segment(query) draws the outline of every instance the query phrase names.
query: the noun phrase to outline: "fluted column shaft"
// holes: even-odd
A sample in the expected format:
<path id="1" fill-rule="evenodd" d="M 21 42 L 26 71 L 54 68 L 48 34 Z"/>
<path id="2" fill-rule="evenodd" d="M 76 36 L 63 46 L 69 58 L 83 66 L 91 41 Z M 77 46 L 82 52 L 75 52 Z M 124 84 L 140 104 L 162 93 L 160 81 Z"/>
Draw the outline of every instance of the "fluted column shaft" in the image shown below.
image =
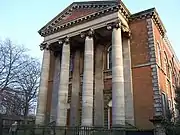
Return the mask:
<path id="1" fill-rule="evenodd" d="M 57 114 L 57 118 L 56 122 L 57 126 L 66 126 L 67 118 L 67 112 L 68 102 L 67 104 L 68 100 L 68 95 L 69 79 L 69 72 L 70 56 L 70 45 L 68 41 L 67 41 L 63 43 L 62 54 L 61 64 L 60 75 L 60 82 L 58 94 L 58 101 Z"/>
<path id="2" fill-rule="evenodd" d="M 49 76 L 50 64 L 50 50 L 46 47 L 48 47 L 46 44 L 46 46 L 43 53 L 43 58 L 41 71 L 40 84 L 39 92 L 38 97 L 38 103 L 37 107 L 36 124 L 38 125 L 43 125 L 45 124 L 46 116 L 46 109 L 47 101 L 48 85 Z"/>
<path id="3" fill-rule="evenodd" d="M 71 107 L 70 112 L 70 125 L 73 126 L 78 126 L 79 122 L 79 103 L 80 99 L 79 101 L 80 84 L 80 51 L 78 50 L 77 49 L 74 55 L 74 59 L 73 64 L 74 62 L 73 66 L 74 64 L 72 79 L 72 89 L 71 100 L 70 109 Z"/>
<path id="4" fill-rule="evenodd" d="M 101 127 L 105 126 L 104 125 L 104 97 L 103 92 L 104 88 L 104 84 L 103 71 L 104 67 L 103 64 L 104 66 L 103 59 L 103 54 L 104 46 L 102 45 L 98 45 L 96 46 L 95 59 L 95 79 L 94 77 L 95 82 L 95 86 L 94 101 L 94 126 Z"/>
<path id="5" fill-rule="evenodd" d="M 123 61 L 122 44 L 121 26 L 120 22 L 116 22 L 112 27 L 112 126 L 116 127 L 117 126 L 125 125 L 125 105 L 124 88 L 124 80 L 123 65 Z"/>
<path id="6" fill-rule="evenodd" d="M 55 59 L 55 71 L 53 81 L 53 89 L 52 94 L 51 109 L 51 121 L 56 121 L 57 116 L 57 112 L 58 98 L 58 93 L 60 81 L 60 62 L 61 64 L 60 60 L 60 56 L 58 55 Z"/>
<path id="7" fill-rule="evenodd" d="M 130 43 L 130 41 L 129 36 L 128 38 L 123 39 L 123 53 L 124 59 L 123 57 L 124 63 L 123 61 L 124 71 L 124 81 L 125 97 L 125 106 L 126 122 L 127 122 L 132 125 L 134 125 L 134 110 L 133 99 L 133 95 L 132 78 L 131 61 Z"/>
<path id="8" fill-rule="evenodd" d="M 84 60 L 84 64 L 83 81 L 82 99 L 82 117 L 81 122 L 82 126 L 92 126 L 93 122 L 93 80 L 94 56 L 94 43 L 92 35 L 87 35 L 85 38 L 85 43 Z M 90 30 L 90 34 L 92 34 L 91 32 Z"/>

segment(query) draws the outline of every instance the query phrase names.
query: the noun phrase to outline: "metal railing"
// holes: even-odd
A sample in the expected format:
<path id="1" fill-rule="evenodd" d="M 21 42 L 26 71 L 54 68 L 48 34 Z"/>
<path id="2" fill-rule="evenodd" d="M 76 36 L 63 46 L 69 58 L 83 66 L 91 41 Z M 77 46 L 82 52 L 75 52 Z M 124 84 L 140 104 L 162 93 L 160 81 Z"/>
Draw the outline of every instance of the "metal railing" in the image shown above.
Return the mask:
<path id="1" fill-rule="evenodd" d="M 20 127 L 19 125 L 16 135 L 153 135 L 153 131 L 144 131 L 135 129 L 121 128 L 123 127 L 117 128 L 109 129 L 102 127 L 66 127 L 48 126 L 42 126 L 26 125 L 21 125 Z M 3 126 L 3 131 L 2 135 L 9 135 L 9 126 Z"/>

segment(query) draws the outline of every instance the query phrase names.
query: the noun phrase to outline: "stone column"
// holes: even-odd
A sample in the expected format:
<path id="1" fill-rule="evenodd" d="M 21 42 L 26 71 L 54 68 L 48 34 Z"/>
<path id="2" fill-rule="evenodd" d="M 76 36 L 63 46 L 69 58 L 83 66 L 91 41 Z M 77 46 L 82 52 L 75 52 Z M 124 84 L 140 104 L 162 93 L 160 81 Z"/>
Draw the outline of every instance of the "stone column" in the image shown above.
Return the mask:
<path id="1" fill-rule="evenodd" d="M 103 58 L 104 46 L 102 45 L 97 45 L 95 53 L 95 89 L 94 110 L 94 126 L 101 127 L 105 126 L 104 125 L 104 98 L 103 94 L 104 84 L 103 71 L 104 67 Z"/>
<path id="2" fill-rule="evenodd" d="M 68 95 L 69 79 L 69 72 L 70 56 L 70 47 L 69 40 L 70 39 L 66 38 L 63 44 L 62 51 L 61 61 L 60 78 L 60 82 L 58 94 L 58 102 L 57 113 L 57 117 L 56 122 L 57 126 L 66 126 L 67 116 L 68 100 Z M 62 43 L 61 41 L 60 43 Z"/>
<path id="3" fill-rule="evenodd" d="M 80 84 L 80 50 L 76 50 L 74 57 L 74 62 L 73 60 L 74 65 L 72 77 L 72 89 L 71 100 L 70 109 L 71 107 L 70 112 L 70 126 L 78 126 L 79 124 L 79 103 L 80 99 L 79 101 Z"/>
<path id="4" fill-rule="evenodd" d="M 82 101 L 82 117 L 81 122 L 82 126 L 92 126 L 93 122 L 93 79 L 94 61 L 94 44 L 93 37 L 93 32 L 91 29 L 86 36 L 85 39 L 85 43 L 84 60 L 84 67 L 83 78 Z"/>
<path id="5" fill-rule="evenodd" d="M 44 49 L 42 64 L 41 73 L 40 82 L 40 86 L 38 96 L 38 101 L 37 110 L 36 119 L 35 123 L 38 125 L 43 125 L 45 124 L 46 116 L 46 109 L 47 101 L 48 85 L 49 78 L 50 66 L 50 51 L 48 47 L 50 46 L 47 44 L 41 44 L 41 50 Z"/>
<path id="6" fill-rule="evenodd" d="M 57 116 L 57 112 L 58 98 L 58 94 L 60 79 L 60 62 L 61 64 L 60 60 L 60 56 L 57 54 L 55 55 L 57 55 L 55 59 L 55 68 L 53 82 L 53 89 L 52 94 L 51 109 L 51 122 L 54 121 L 56 121 Z"/>
<path id="7" fill-rule="evenodd" d="M 107 27 L 108 29 L 112 29 L 112 125 L 113 127 L 117 127 L 124 126 L 125 124 L 125 105 L 124 88 L 124 78 L 123 65 L 123 61 L 122 44 L 121 26 L 121 23 L 118 21 L 112 24 Z"/>
<path id="8" fill-rule="evenodd" d="M 130 43 L 130 41 L 129 37 L 123 39 L 123 57 L 124 73 L 124 81 L 125 97 L 125 112 L 126 118 L 125 116 L 127 123 L 128 121 L 128 124 L 134 125 L 134 108 L 133 95 L 132 78 L 131 61 Z"/>

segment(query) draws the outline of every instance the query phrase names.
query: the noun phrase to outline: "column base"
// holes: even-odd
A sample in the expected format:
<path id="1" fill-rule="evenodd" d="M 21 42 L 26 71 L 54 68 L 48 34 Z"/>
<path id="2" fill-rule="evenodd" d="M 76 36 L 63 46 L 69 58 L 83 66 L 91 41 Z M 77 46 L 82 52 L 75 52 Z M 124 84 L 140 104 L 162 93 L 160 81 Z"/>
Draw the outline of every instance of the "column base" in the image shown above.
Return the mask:
<path id="1" fill-rule="evenodd" d="M 126 119 L 126 126 L 131 127 L 135 127 L 135 124 L 134 119 Z"/>
<path id="2" fill-rule="evenodd" d="M 126 133 L 125 128 L 126 130 L 126 126 L 125 125 L 115 124 L 117 125 L 113 125 L 112 128 L 112 135 L 125 135 Z"/>
<path id="3" fill-rule="evenodd" d="M 43 114 L 37 114 L 36 117 L 36 122 L 35 120 L 36 125 L 44 125 L 45 123 L 45 115 Z"/>
<path id="4" fill-rule="evenodd" d="M 165 129 L 162 124 L 163 117 L 161 116 L 154 116 L 153 119 L 149 120 L 154 124 L 155 129 L 154 130 L 154 135 L 166 135 Z"/>

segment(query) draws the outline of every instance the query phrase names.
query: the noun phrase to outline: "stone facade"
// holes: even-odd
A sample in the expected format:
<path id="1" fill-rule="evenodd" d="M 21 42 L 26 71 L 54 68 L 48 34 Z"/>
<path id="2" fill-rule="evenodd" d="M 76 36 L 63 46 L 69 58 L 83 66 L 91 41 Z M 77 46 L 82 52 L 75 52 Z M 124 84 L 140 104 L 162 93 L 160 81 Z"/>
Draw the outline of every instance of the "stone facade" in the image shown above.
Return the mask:
<path id="1" fill-rule="evenodd" d="M 172 48 L 165 35 L 166 31 L 155 9 L 151 9 L 141 12 L 135 14 L 131 14 L 122 2 L 112 1 L 99 1 L 95 2 L 75 2 L 66 9 L 39 31 L 40 35 L 44 37 L 44 42 L 40 45 L 44 52 L 40 88 L 36 121 L 37 124 L 45 124 L 48 120 L 51 111 L 51 120 L 56 121 L 57 126 L 102 126 L 104 127 L 135 126 L 142 129 L 151 129 L 158 124 L 154 124 L 149 120 L 159 116 L 165 116 L 164 109 L 168 107 L 175 111 L 174 92 L 174 87 L 178 85 L 180 64 L 175 55 Z M 166 99 L 161 97 L 165 93 L 169 104 L 164 104 Z M 163 63 L 165 58 L 167 58 L 167 63 Z"/>

